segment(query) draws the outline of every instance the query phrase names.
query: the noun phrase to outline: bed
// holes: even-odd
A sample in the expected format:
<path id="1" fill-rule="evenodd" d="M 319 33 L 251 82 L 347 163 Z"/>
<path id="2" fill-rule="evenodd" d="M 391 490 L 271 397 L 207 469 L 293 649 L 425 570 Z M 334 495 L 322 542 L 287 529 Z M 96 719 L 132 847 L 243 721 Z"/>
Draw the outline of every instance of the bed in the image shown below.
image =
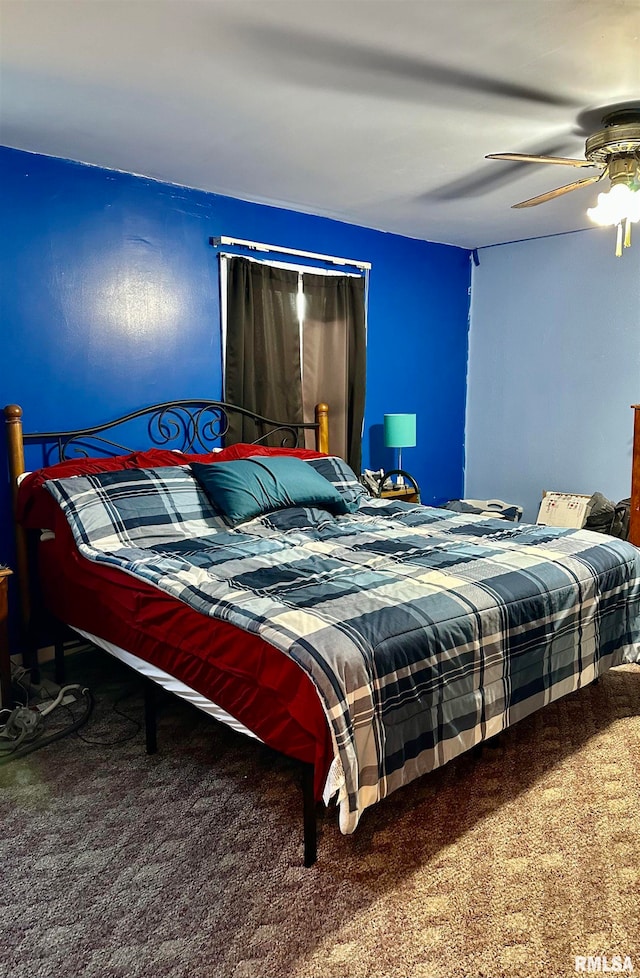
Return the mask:
<path id="1" fill-rule="evenodd" d="M 627 543 L 587 532 L 516 524 L 369 496 L 343 461 L 329 455 L 326 405 L 320 406 L 314 425 L 283 426 L 270 421 L 258 444 L 228 446 L 221 451 L 201 442 L 204 428 L 215 442 L 225 434 L 229 405 L 200 401 L 183 425 L 175 420 L 187 404 L 158 405 L 104 426 L 73 432 L 23 435 L 18 407 L 5 408 L 13 483 L 24 473 L 24 444 L 47 445 L 45 464 L 23 479 L 15 495 L 20 526 L 37 531 L 42 601 L 53 615 L 145 675 L 149 691 L 158 683 L 303 764 L 304 862 L 309 866 L 316 858 L 315 804 L 337 798 L 340 831 L 351 834 L 368 806 L 623 662 L 640 661 L 640 550 Z M 154 448 L 126 454 L 110 440 L 110 459 L 72 457 L 119 424 L 149 417 Z M 155 749 L 152 695 L 147 693 L 147 750 Z M 316 451 L 295 447 L 304 428 L 316 431 Z M 20 577 L 26 577 L 28 552 L 19 529 Z M 167 438 L 185 430 L 177 452 Z M 275 428 L 278 445 L 263 446 Z M 33 621 L 26 590 L 22 608 Z"/>

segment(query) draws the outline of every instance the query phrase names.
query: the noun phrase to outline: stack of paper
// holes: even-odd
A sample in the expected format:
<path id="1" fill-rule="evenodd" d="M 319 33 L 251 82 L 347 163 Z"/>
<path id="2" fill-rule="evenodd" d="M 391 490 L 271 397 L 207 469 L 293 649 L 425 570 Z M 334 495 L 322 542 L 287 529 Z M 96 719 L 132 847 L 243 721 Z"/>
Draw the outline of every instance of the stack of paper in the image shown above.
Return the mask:
<path id="1" fill-rule="evenodd" d="M 537 524 L 560 527 L 579 528 L 583 527 L 586 521 L 588 507 L 591 497 L 587 495 L 556 492 L 546 492 L 543 497 L 537 519 Z"/>

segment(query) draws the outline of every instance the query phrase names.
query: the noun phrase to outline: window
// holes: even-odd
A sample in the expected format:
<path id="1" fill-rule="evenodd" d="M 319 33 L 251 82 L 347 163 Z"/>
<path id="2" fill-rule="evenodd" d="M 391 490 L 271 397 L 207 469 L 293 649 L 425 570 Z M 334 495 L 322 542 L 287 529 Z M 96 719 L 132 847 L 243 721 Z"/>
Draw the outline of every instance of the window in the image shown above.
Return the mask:
<path id="1" fill-rule="evenodd" d="M 221 278 L 223 325 L 224 399 L 274 420 L 313 421 L 315 404 L 324 400 L 330 405 L 330 451 L 345 458 L 356 472 L 360 469 L 362 425 L 364 410 L 366 349 L 365 304 L 365 280 L 363 275 L 259 261 L 231 255 L 221 255 Z M 238 422 L 229 435 L 231 441 L 251 441 L 260 434 L 251 423 Z"/>

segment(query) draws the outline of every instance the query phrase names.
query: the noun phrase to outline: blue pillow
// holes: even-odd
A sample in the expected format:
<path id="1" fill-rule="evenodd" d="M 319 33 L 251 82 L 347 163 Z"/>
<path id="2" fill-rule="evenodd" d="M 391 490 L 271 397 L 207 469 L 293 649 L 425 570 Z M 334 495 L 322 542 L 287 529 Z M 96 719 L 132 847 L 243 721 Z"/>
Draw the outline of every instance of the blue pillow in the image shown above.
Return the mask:
<path id="1" fill-rule="evenodd" d="M 353 471 L 345 461 L 335 456 L 324 456 L 317 458 L 307 459 L 305 464 L 313 467 L 316 471 L 333 484 L 347 504 L 348 512 L 357 512 L 361 499 L 369 499 L 368 494 Z"/>
<path id="2" fill-rule="evenodd" d="M 348 513 L 348 505 L 333 485 L 304 461 L 295 457 L 275 456 L 263 456 L 225 462 L 192 463 L 191 468 L 194 475 L 209 497 L 214 506 L 230 525 L 234 525 L 275 510 L 295 506 L 310 506 L 325 509 L 334 514 Z"/>

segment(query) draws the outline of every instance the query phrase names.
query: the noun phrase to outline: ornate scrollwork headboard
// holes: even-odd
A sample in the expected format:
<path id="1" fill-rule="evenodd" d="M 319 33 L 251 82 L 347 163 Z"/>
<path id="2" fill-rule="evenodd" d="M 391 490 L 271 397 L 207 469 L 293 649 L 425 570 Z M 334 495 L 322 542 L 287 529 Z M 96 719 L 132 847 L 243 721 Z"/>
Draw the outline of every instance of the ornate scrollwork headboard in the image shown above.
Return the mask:
<path id="1" fill-rule="evenodd" d="M 47 450 L 46 464 L 99 452 L 103 455 L 114 455 L 131 452 L 141 448 L 141 423 L 144 430 L 144 438 L 148 443 L 145 447 L 164 447 L 191 453 L 210 452 L 228 433 L 232 416 L 238 416 L 250 420 L 260 434 L 251 440 L 251 444 L 259 444 L 269 440 L 273 444 L 291 448 L 299 447 L 304 431 L 314 431 L 316 447 L 323 443 L 322 451 L 328 451 L 328 435 L 326 429 L 327 405 L 317 405 L 315 422 L 281 422 L 266 418 L 244 409 L 224 402 L 202 399 L 190 399 L 158 403 L 101 424 L 79 429 L 49 432 L 23 432 L 21 423 L 22 411 L 18 405 L 8 405 L 4 412 L 10 435 L 18 436 L 23 443 L 37 443 Z M 137 444 L 125 443 L 127 435 Z"/>

